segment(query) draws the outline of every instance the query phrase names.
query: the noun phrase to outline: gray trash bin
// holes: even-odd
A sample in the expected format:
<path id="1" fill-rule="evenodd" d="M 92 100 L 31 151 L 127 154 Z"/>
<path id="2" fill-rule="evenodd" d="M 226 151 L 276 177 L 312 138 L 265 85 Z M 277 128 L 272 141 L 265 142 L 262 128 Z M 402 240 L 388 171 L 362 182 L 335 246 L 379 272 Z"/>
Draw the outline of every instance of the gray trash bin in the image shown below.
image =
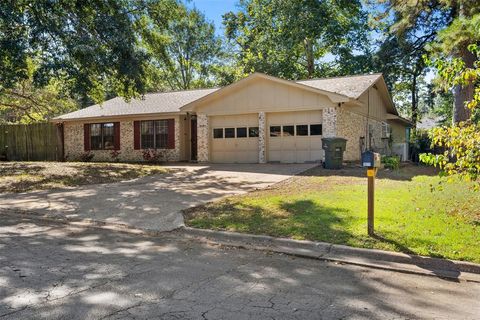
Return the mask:
<path id="1" fill-rule="evenodd" d="M 329 138 L 322 138 L 322 147 L 325 151 L 325 155 L 324 168 L 329 169 L 341 169 L 343 162 L 343 154 L 346 148 L 346 144 L 347 140 L 343 138 L 335 137 Z"/>

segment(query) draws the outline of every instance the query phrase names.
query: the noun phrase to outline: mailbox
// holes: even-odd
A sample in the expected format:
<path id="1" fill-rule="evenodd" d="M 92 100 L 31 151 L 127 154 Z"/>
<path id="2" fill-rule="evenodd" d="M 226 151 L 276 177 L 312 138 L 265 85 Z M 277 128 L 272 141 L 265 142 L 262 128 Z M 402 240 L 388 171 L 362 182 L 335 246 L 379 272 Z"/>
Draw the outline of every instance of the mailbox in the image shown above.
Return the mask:
<path id="1" fill-rule="evenodd" d="M 379 153 L 376 153 L 371 151 L 367 151 L 362 153 L 362 165 L 363 167 L 376 168 L 380 167 L 381 163 L 381 157 Z"/>

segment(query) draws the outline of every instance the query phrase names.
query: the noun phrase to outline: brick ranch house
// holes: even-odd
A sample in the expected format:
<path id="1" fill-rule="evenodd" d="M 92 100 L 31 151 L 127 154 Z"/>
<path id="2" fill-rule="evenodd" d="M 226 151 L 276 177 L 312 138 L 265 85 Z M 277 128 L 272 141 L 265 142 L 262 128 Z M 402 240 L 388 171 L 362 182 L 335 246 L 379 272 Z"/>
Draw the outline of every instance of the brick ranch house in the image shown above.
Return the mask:
<path id="1" fill-rule="evenodd" d="M 112 150 L 118 150 L 120 161 L 143 161 L 143 150 L 156 149 L 168 161 L 193 161 L 219 163 L 262 163 L 271 162 L 294 163 L 315 162 L 323 160 L 324 154 L 321 145 L 321 137 L 342 137 L 348 140 L 344 159 L 348 161 L 358 160 L 362 151 L 369 147 L 382 153 L 396 153 L 407 159 L 408 128 L 411 122 L 400 117 L 392 101 L 382 74 L 377 74 L 296 81 L 288 81 L 259 73 L 255 73 L 226 87 L 220 88 L 154 93 L 146 94 L 143 99 L 135 99 L 129 102 L 119 97 L 52 119 L 63 129 L 64 151 L 66 160 L 79 160 L 85 152 L 92 153 L 95 161 L 112 161 Z"/>

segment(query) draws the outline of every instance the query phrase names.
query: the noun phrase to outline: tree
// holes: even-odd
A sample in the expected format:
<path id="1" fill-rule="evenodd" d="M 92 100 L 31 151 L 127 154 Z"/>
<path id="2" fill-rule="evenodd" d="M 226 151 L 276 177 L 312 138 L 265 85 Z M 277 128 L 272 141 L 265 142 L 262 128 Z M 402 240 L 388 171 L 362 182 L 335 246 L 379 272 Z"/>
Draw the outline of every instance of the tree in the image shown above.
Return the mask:
<path id="1" fill-rule="evenodd" d="M 166 22 L 163 14 L 158 14 L 164 4 L 158 2 L 150 8 L 149 13 L 140 24 L 142 43 L 147 49 L 152 58 L 153 65 L 156 69 L 156 78 L 170 89 L 187 89 L 210 86 L 215 82 L 214 75 L 222 57 L 222 44 L 220 38 L 215 35 L 215 29 L 213 23 L 207 21 L 204 15 L 196 9 L 187 9 L 184 5 L 180 4 L 170 6 L 169 18 Z"/>
<path id="2" fill-rule="evenodd" d="M 0 1 L 0 76 L 0 95 L 6 90 L 13 90 L 30 78 L 27 64 L 29 60 L 37 61 L 38 65 L 33 74 L 33 86 L 38 87 L 48 85 L 53 78 L 63 79 L 69 86 L 70 93 L 79 97 L 86 106 L 91 100 L 102 101 L 105 97 L 105 82 L 116 93 L 128 98 L 143 93 L 145 89 L 144 71 L 147 57 L 138 47 L 133 25 L 136 18 L 143 10 L 145 4 L 140 0 L 94 0 L 88 1 L 70 0 L 51 1 L 47 0 Z"/>
<path id="3" fill-rule="evenodd" d="M 321 60 L 329 53 L 334 54 L 337 48 L 345 48 L 348 40 L 356 37 L 350 36 L 357 32 L 364 16 L 362 12 L 360 1 L 354 0 L 319 1 L 311 0 L 240 0 L 238 13 L 228 12 L 223 16 L 227 39 L 233 42 L 238 47 L 237 64 L 242 67 L 244 73 L 259 71 L 272 75 L 290 79 L 309 78 L 319 75 L 322 64 Z"/>
<path id="4" fill-rule="evenodd" d="M 441 168 L 444 174 L 451 175 L 458 175 L 468 180 L 480 180 L 480 121 L 479 117 L 480 111 L 480 48 L 475 44 L 469 45 L 469 51 L 477 58 L 472 67 L 469 66 L 469 63 L 459 58 L 454 59 L 450 61 L 436 60 L 434 64 L 443 80 L 452 87 L 460 85 L 464 87 L 469 85 L 473 85 L 474 93 L 466 106 L 470 111 L 471 116 L 469 120 L 438 128 L 434 128 L 430 133 L 433 145 L 445 148 L 444 153 L 439 155 L 429 154 L 421 155 L 421 161 Z M 480 189 L 480 183 L 475 186 Z"/>
<path id="5" fill-rule="evenodd" d="M 419 97 L 422 90 L 425 86 L 424 79 L 427 69 L 423 56 L 425 53 L 425 41 L 418 41 L 419 38 L 411 32 L 405 32 L 400 36 L 394 33 L 388 33 L 386 39 L 382 42 L 378 51 L 375 56 L 376 65 L 380 66 L 380 70 L 385 74 L 387 84 L 392 91 L 394 99 L 402 113 L 410 117 L 415 129 L 421 113 L 420 106 L 421 100 Z"/>
<path id="6" fill-rule="evenodd" d="M 385 17 L 393 13 L 399 17 L 391 29 L 400 35 L 407 30 L 414 30 L 416 34 L 428 44 L 431 53 L 435 53 L 441 56 L 445 59 L 452 58 L 459 58 L 465 62 L 468 68 L 472 68 L 475 61 L 475 57 L 467 48 L 472 39 L 471 35 L 465 33 L 468 29 L 464 28 L 467 23 L 474 15 L 480 11 L 480 7 L 477 0 L 421 0 L 415 1 L 393 0 L 379 0 L 380 4 L 386 5 Z M 454 88 L 454 95 L 453 118 L 454 122 L 458 122 L 468 120 L 470 116 L 469 108 L 465 108 L 465 103 L 471 99 L 473 95 L 473 88 L 471 84 L 457 84 Z"/>
<path id="7" fill-rule="evenodd" d="M 0 96 L 0 123 L 31 123 L 44 121 L 58 115 L 76 110 L 79 106 L 75 101 L 67 96 L 62 85 L 64 81 L 53 79 L 46 85 L 40 88 L 36 87 L 33 82 L 33 75 L 36 69 L 35 63 L 27 59 L 27 72 L 28 78 L 20 81 L 12 88 L 5 88 Z"/>

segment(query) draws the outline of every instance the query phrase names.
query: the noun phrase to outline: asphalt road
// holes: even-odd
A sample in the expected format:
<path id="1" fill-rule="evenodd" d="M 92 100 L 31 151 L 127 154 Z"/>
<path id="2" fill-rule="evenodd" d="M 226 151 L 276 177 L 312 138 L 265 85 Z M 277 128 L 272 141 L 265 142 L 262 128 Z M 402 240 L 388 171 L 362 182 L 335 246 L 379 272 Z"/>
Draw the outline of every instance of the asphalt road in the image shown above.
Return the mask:
<path id="1" fill-rule="evenodd" d="M 0 215 L 0 319 L 352 319 L 431 318 L 442 319 L 474 319 L 480 316 L 480 284 L 468 282 L 453 282 L 431 277 L 412 275 L 254 251 L 232 249 L 204 244 L 185 239 L 175 233 L 155 238 L 96 229 L 86 229 L 4 215 Z"/>

